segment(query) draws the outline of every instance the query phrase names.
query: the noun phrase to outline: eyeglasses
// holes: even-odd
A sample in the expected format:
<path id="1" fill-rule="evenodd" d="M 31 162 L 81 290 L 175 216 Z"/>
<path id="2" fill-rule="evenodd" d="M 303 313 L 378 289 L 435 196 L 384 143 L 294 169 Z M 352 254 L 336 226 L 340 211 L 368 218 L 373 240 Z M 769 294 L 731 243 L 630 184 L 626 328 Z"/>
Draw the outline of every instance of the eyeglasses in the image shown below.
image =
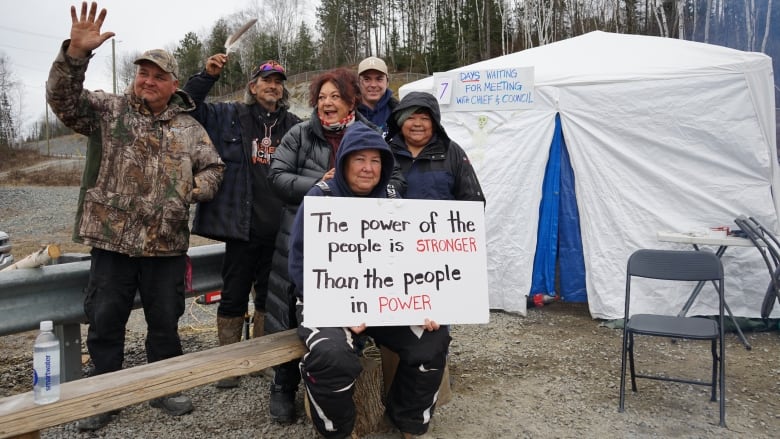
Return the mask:
<path id="1" fill-rule="evenodd" d="M 263 72 L 270 71 L 276 72 L 284 74 L 285 70 L 282 65 L 275 61 L 269 61 L 262 64 L 256 68 L 252 73 L 252 77 L 254 78 L 258 76 Z"/>

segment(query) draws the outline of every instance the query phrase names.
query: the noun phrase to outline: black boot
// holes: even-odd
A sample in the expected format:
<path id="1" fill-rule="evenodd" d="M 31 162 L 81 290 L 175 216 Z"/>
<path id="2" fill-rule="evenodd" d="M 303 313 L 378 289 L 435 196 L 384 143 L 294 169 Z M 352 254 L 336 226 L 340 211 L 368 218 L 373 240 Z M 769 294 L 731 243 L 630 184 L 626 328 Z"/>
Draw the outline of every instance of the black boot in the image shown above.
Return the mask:
<path id="1" fill-rule="evenodd" d="M 295 408 L 294 404 L 295 398 L 295 391 L 291 391 L 285 390 L 282 386 L 271 384 L 270 388 L 271 392 L 270 397 L 270 413 L 272 420 L 278 423 L 287 424 L 293 423 L 295 419 Z"/>

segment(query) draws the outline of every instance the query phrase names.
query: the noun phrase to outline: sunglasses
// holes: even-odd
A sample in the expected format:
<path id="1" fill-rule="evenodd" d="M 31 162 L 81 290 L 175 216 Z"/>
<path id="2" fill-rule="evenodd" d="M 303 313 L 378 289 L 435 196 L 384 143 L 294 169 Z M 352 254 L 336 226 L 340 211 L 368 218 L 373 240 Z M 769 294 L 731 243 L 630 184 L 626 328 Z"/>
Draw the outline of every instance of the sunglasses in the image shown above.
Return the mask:
<path id="1" fill-rule="evenodd" d="M 284 67 L 275 61 L 271 61 L 264 63 L 253 70 L 252 75 L 253 78 L 259 76 L 263 72 L 272 71 L 284 74 L 285 72 Z"/>

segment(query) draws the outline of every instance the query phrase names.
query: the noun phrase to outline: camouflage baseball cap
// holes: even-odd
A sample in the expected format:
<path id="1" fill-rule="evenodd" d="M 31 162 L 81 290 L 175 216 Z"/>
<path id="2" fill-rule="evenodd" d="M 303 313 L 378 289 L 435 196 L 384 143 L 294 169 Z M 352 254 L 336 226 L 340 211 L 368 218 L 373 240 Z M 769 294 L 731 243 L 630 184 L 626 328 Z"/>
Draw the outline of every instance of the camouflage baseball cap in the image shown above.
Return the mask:
<path id="1" fill-rule="evenodd" d="M 139 57 L 135 59 L 134 64 L 139 64 L 143 61 L 148 61 L 153 63 L 164 71 L 173 75 L 176 80 L 179 76 L 179 71 L 177 62 L 173 55 L 162 49 L 153 49 L 145 52 Z"/>

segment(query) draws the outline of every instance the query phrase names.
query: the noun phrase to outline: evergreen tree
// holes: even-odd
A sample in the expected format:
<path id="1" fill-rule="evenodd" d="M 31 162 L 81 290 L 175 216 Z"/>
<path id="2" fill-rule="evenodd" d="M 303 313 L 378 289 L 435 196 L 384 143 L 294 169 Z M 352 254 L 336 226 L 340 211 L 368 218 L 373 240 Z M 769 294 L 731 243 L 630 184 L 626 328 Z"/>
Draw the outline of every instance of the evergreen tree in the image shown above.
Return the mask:
<path id="1" fill-rule="evenodd" d="M 241 58 L 239 52 L 231 52 L 228 57 L 228 62 L 223 68 L 220 79 L 211 90 L 211 96 L 223 96 L 240 89 L 246 84 L 248 77 L 245 73 L 241 63 Z M 200 62 L 203 67 L 207 58 L 212 55 L 225 52 L 225 43 L 229 35 L 233 32 L 225 19 L 219 19 L 212 29 L 206 43 L 206 49 L 203 58 Z"/>
<path id="2" fill-rule="evenodd" d="M 355 0 L 322 0 L 317 10 L 317 25 L 321 32 L 322 38 L 321 42 L 320 63 L 323 68 L 331 68 L 345 64 L 356 58 L 352 44 L 357 37 L 355 30 L 357 26 L 355 13 Z"/>
<path id="3" fill-rule="evenodd" d="M 316 63 L 316 54 L 317 48 L 313 40 L 312 35 L 306 23 L 302 22 L 300 26 L 292 48 L 289 65 L 285 66 L 289 71 L 297 73 L 303 72 L 311 70 L 316 70 L 318 67 Z"/>
<path id="4" fill-rule="evenodd" d="M 177 61 L 179 68 L 179 79 L 182 83 L 186 81 L 189 76 L 198 72 L 202 69 L 204 57 L 203 56 L 203 46 L 198 37 L 194 32 L 188 32 L 180 42 L 178 46 L 173 53 Z"/>
<path id="5" fill-rule="evenodd" d="M 458 58 L 457 30 L 455 26 L 454 13 L 446 2 L 439 2 L 434 33 L 434 37 L 430 51 L 431 53 L 431 68 L 433 72 L 449 70 L 458 66 Z"/>
<path id="6" fill-rule="evenodd" d="M 252 40 L 248 50 L 248 56 L 252 61 L 251 68 L 247 69 L 249 74 L 258 66 L 267 60 L 280 60 L 280 55 L 278 51 L 278 46 L 274 37 L 264 32 L 261 32 Z M 291 67 L 285 65 L 286 70 Z"/>

